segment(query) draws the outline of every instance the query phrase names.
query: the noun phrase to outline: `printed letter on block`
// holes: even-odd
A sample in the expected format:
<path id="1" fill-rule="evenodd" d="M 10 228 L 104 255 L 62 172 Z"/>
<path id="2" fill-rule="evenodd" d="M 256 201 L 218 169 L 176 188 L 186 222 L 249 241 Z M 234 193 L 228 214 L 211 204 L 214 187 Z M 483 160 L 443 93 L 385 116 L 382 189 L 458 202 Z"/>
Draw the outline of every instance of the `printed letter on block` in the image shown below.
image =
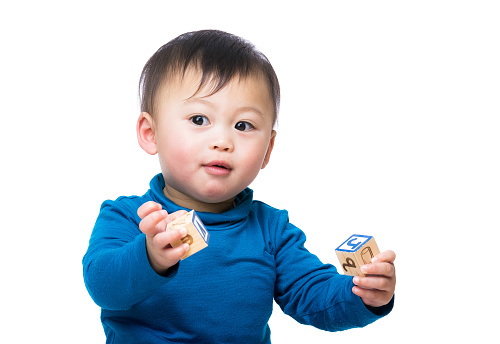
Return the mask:
<path id="1" fill-rule="evenodd" d="M 186 236 L 180 240 L 171 243 L 171 247 L 177 247 L 185 243 L 191 245 L 186 253 L 181 259 L 182 260 L 207 247 L 208 245 L 210 235 L 204 226 L 202 222 L 193 209 L 192 211 L 170 223 L 167 226 L 167 230 L 173 230 L 183 228 L 185 228 L 187 232 Z"/>
<path id="2" fill-rule="evenodd" d="M 360 271 L 360 266 L 370 263 L 373 257 L 380 253 L 374 238 L 373 236 L 357 235 L 353 235 L 339 246 L 335 251 L 345 274 L 353 276 L 366 276 Z"/>

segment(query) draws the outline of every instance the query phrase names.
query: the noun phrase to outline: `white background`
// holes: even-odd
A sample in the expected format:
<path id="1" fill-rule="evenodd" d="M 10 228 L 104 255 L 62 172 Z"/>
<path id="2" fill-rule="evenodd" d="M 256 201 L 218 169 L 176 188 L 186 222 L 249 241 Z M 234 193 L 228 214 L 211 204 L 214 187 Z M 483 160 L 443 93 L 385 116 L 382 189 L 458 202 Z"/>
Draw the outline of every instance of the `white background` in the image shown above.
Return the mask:
<path id="1" fill-rule="evenodd" d="M 381 250 L 392 249 L 397 253 L 396 307 L 389 316 L 363 329 L 332 334 L 298 324 L 276 308 L 271 319 L 273 343 L 330 342 L 385 343 L 491 340 L 497 336 L 498 314 L 498 272 L 500 184 L 500 10 L 495 1 L 310 1 L 299 2 L 177 1 L 26 1 L 0 6 L 1 52 L 0 56 L 1 142 L 2 239 L 0 248 L 2 311 L 0 342 L 105 343 L 98 309 L 84 287 L 81 263 L 101 202 L 121 195 L 144 194 L 152 176 L 159 171 L 157 159 L 144 153 L 136 143 L 135 124 L 139 112 L 137 91 L 139 75 L 147 59 L 163 44 L 184 32 L 208 28 L 228 31 L 250 40 L 268 56 L 276 70 L 282 87 L 282 102 L 276 146 L 270 164 L 252 185 L 257 198 L 290 211 L 291 221 L 306 231 L 308 249 L 339 268 L 334 249 L 353 233 L 374 235 Z"/>

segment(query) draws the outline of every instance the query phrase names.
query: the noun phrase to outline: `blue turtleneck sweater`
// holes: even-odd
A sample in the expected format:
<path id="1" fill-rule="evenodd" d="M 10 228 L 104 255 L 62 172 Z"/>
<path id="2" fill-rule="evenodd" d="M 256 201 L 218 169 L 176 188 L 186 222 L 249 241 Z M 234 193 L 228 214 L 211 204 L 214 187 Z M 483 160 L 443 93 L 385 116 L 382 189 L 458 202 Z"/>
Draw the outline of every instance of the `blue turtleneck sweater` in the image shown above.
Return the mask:
<path id="1" fill-rule="evenodd" d="M 149 190 L 143 196 L 121 197 L 114 201 L 104 201 L 90 239 L 88 250 L 83 260 L 84 279 L 91 297 L 102 309 L 101 318 L 108 343 L 270 343 L 270 331 L 268 323 L 272 311 L 274 299 L 284 312 L 303 324 L 308 324 L 327 331 L 335 331 L 364 326 L 389 313 L 393 303 L 371 312 L 352 291 L 352 277 L 338 274 L 334 266 L 325 264 L 304 248 L 305 234 L 289 222 L 287 212 L 253 200 L 253 191 L 247 188 L 236 197 L 234 208 L 221 214 L 197 212 L 210 234 L 210 246 L 170 268 L 168 275 L 160 276 L 151 268 L 147 257 L 145 236 L 139 229 L 138 207 L 148 201 L 155 201 L 170 213 L 182 209 L 163 195 L 164 179 L 159 174 L 152 179 Z"/>

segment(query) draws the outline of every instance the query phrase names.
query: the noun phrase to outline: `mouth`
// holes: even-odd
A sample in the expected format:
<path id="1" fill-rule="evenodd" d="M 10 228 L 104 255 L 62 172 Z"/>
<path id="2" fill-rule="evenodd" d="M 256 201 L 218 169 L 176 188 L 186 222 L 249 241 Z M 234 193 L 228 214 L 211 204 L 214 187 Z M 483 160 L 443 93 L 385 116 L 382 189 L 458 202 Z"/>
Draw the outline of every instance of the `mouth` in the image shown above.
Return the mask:
<path id="1" fill-rule="evenodd" d="M 226 162 L 221 160 L 216 160 L 208 163 L 204 165 L 203 166 L 208 173 L 215 175 L 226 175 L 230 173 L 232 169 L 230 165 Z"/>

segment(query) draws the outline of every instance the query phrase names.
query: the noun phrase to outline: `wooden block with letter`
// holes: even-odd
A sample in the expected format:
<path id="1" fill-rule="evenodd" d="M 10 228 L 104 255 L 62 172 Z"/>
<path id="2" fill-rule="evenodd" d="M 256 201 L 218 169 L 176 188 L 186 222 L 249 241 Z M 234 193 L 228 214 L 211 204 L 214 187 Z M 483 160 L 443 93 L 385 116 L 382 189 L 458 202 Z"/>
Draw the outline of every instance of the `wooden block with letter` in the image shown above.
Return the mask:
<path id="1" fill-rule="evenodd" d="M 208 245 L 210 235 L 194 210 L 179 218 L 171 222 L 167 226 L 167 230 L 173 230 L 183 228 L 185 228 L 187 232 L 186 236 L 180 240 L 171 243 L 171 247 L 177 247 L 185 243 L 189 244 L 189 249 L 181 259 L 182 260 L 207 247 Z"/>
<path id="2" fill-rule="evenodd" d="M 357 235 L 353 235 L 338 247 L 335 251 L 345 273 L 345 274 L 353 276 L 366 276 L 360 271 L 360 266 L 370 263 L 372 258 L 380 253 L 374 238 L 373 236 Z"/>

